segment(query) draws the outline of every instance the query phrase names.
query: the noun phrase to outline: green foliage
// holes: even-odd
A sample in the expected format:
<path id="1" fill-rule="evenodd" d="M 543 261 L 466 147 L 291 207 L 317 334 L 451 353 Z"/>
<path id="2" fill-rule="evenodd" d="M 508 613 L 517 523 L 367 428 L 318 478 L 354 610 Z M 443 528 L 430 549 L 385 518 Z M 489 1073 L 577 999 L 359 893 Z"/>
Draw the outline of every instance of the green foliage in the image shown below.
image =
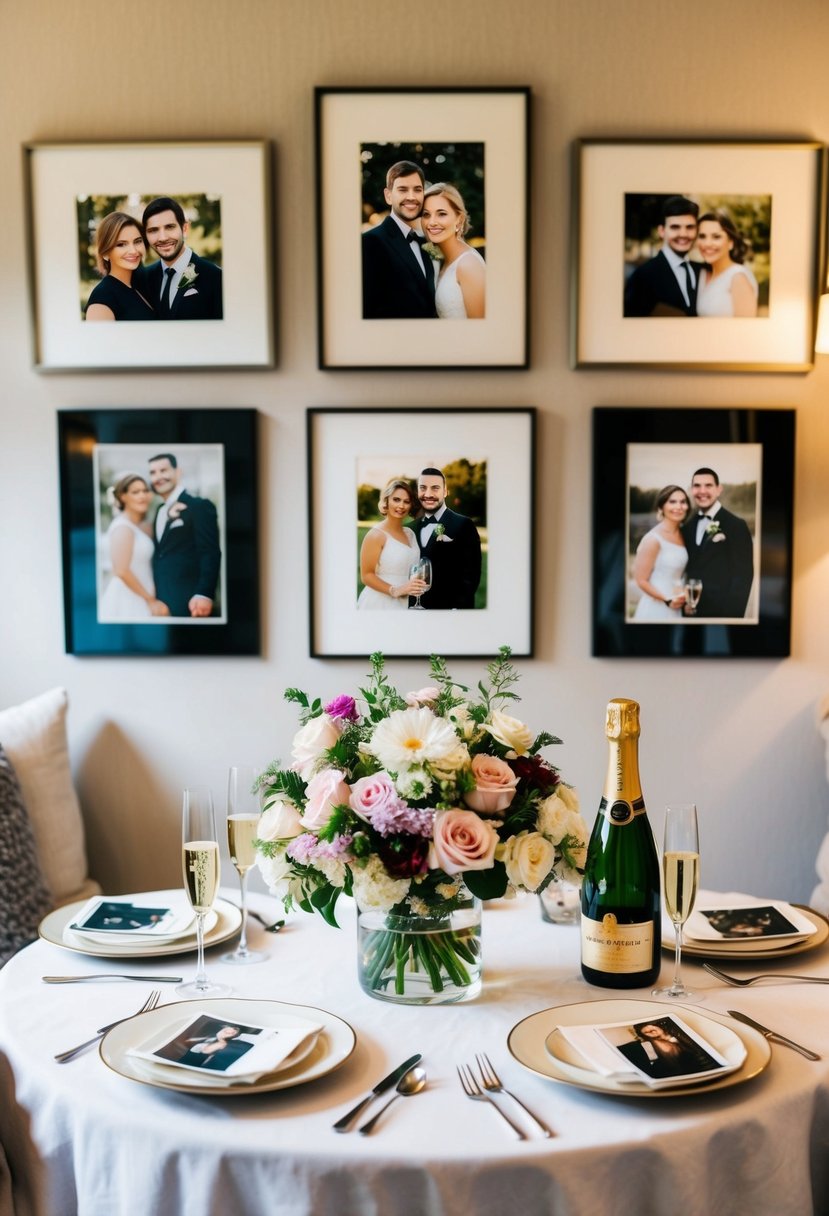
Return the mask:
<path id="1" fill-rule="evenodd" d="M 357 516 L 359 520 L 377 520 L 380 516 L 379 503 L 381 488 L 363 483 L 357 488 Z"/>
<path id="2" fill-rule="evenodd" d="M 562 740 L 558 737 L 552 735 L 545 731 L 543 731 L 538 734 L 529 750 L 529 755 L 536 755 L 544 746 L 561 744 Z"/>
<path id="3" fill-rule="evenodd" d="M 263 787 L 271 794 L 283 794 L 287 800 L 297 807 L 302 807 L 305 798 L 306 784 L 299 774 L 289 769 L 277 769 L 273 772 L 274 766 L 270 766 L 264 776 Z"/>
<path id="4" fill-rule="evenodd" d="M 485 900 L 502 897 L 506 892 L 508 884 L 506 869 L 502 862 L 495 861 L 493 867 L 488 870 L 464 871 L 464 881 L 469 891 L 480 899 Z"/>

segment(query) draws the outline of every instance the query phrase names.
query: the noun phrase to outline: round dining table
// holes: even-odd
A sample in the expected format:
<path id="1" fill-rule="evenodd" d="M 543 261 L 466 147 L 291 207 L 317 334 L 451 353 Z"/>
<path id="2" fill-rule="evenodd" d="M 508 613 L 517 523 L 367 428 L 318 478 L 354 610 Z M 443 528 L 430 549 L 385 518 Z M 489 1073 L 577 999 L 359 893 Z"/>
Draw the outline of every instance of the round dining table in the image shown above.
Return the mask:
<path id="1" fill-rule="evenodd" d="M 814 1062 L 775 1044 L 753 1077 L 709 1092 L 639 1096 L 595 1092 L 545 1075 L 511 1054 L 510 1033 L 523 1019 L 555 1007 L 627 997 L 655 1004 L 648 990 L 619 992 L 588 986 L 579 972 L 579 927 L 547 923 L 534 896 L 486 905 L 483 920 L 484 983 L 480 996 L 465 1004 L 406 1007 L 371 998 L 358 987 L 354 906 L 344 897 L 337 907 L 340 930 L 302 912 L 291 912 L 283 931 L 271 935 L 250 921 L 249 942 L 269 956 L 256 965 L 236 966 L 221 961 L 226 944 L 207 951 L 207 972 L 241 997 L 311 1006 L 335 1015 L 354 1029 L 355 1045 L 334 1070 L 302 1085 L 238 1096 L 182 1093 L 127 1078 L 109 1067 L 94 1048 L 61 1065 L 53 1057 L 108 1022 L 133 1013 L 154 985 L 113 979 L 62 985 L 44 984 L 43 975 L 120 973 L 193 976 L 194 953 L 123 959 L 93 958 L 42 939 L 19 952 L 0 973 L 0 1125 L 17 1191 L 33 1194 L 43 1216 L 505 1216 L 814 1216 L 829 1213 L 829 986 L 779 981 L 739 990 L 706 973 L 696 958 L 683 963 L 692 1009 L 710 1016 L 737 1009 L 815 1050 L 823 1058 Z M 414 1053 L 421 1053 L 428 1084 L 420 1093 L 394 1102 L 371 1134 L 337 1133 L 332 1125 L 385 1075 Z M 497 1100 L 527 1136 L 519 1140 L 494 1108 L 464 1095 L 456 1069 L 486 1052 L 502 1080 L 555 1134 L 546 1138 L 507 1096 Z M 742 973 L 789 971 L 829 977 L 829 944 L 786 960 L 731 967 Z M 281 911 L 273 898 L 256 894 L 251 904 L 274 921 Z M 671 979 L 674 956 L 666 950 L 661 982 Z M 162 984 L 162 1002 L 178 1000 L 174 984 Z M 674 1003 L 655 1002 L 667 1013 L 682 1014 Z"/>

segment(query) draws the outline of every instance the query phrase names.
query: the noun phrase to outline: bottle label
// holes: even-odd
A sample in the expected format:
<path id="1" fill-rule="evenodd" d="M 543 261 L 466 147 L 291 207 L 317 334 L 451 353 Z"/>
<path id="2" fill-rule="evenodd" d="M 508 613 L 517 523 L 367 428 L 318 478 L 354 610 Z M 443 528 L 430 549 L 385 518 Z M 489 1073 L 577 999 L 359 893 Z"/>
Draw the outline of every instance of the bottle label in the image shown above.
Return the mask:
<path id="1" fill-rule="evenodd" d="M 640 797 L 631 802 L 621 799 L 617 799 L 611 802 L 603 795 L 599 807 L 599 814 L 603 814 L 614 826 L 623 826 L 632 822 L 637 816 L 646 813 L 644 799 Z"/>
<path id="2" fill-rule="evenodd" d="M 585 965 L 593 970 L 606 973 L 627 974 L 648 971 L 652 968 L 654 936 L 654 926 L 651 920 L 634 924 L 619 924 L 614 914 L 608 913 L 599 921 L 581 916 L 582 960 Z"/>

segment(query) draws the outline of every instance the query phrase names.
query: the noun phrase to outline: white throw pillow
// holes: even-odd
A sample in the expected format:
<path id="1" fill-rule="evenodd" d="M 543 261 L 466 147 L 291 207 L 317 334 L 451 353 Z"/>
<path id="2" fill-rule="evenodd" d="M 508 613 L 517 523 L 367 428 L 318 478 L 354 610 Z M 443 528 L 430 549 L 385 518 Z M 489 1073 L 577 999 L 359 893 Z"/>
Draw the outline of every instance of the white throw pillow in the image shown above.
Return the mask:
<path id="1" fill-rule="evenodd" d="M 15 769 L 32 826 L 42 871 L 52 892 L 56 904 L 83 897 L 96 887 L 88 879 L 83 821 L 71 774 L 66 733 L 67 694 L 65 689 L 57 688 L 16 706 L 0 711 L 0 740 Z"/>

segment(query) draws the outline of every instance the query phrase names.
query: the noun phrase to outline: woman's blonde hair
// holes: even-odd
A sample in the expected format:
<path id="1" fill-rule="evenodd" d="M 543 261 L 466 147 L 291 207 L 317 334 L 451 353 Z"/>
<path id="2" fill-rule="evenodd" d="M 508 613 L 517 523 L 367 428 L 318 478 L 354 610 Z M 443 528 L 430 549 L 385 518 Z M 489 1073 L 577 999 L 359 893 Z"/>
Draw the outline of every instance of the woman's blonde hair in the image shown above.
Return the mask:
<path id="1" fill-rule="evenodd" d="M 388 513 L 388 503 L 389 499 L 396 489 L 401 489 L 405 491 L 409 497 L 410 509 L 415 499 L 414 491 L 410 483 L 403 479 L 396 478 L 389 481 L 381 493 L 378 505 L 380 513 L 385 517 Z"/>
<path id="2" fill-rule="evenodd" d="M 457 233 L 461 237 L 465 236 L 471 227 L 468 212 L 462 197 L 458 189 L 450 183 L 438 182 L 428 187 L 424 193 L 424 203 L 427 198 L 438 195 L 442 195 L 446 197 L 453 209 L 460 217 L 460 223 Z"/>

